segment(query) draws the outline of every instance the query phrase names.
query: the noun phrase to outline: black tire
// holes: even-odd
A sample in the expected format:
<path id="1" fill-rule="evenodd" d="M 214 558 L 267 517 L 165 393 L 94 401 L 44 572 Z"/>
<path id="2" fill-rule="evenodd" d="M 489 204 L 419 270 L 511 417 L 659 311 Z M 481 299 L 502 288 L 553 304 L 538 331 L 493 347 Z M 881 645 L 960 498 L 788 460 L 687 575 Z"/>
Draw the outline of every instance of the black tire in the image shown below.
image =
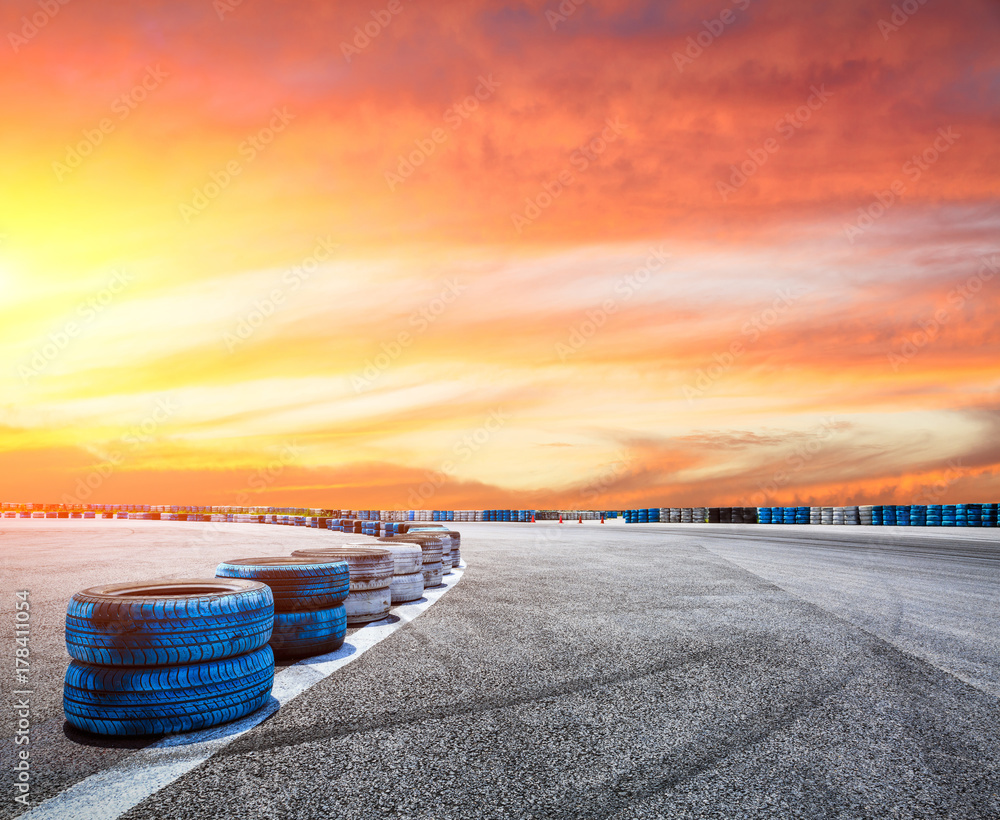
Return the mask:
<path id="1" fill-rule="evenodd" d="M 281 659 L 321 655 L 341 649 L 346 637 L 347 624 L 346 607 L 342 604 L 332 608 L 310 611 L 276 613 L 273 633 L 270 644 L 277 658 Z"/>
<path id="2" fill-rule="evenodd" d="M 256 651 L 268 643 L 273 623 L 274 607 L 272 593 L 265 584 L 248 580 L 211 578 L 207 579 L 162 579 L 146 582 L 115 584 L 93 587 L 74 594 L 68 606 L 65 633 L 67 650 L 73 659 L 84 663 L 109 666 L 175 666 L 224 659 Z"/>
<path id="3" fill-rule="evenodd" d="M 206 728 L 243 717 L 257 710 L 269 700 L 274 678 L 274 654 L 268 645 L 246 655 L 203 663 L 153 668 L 97 666 L 74 661 L 67 668 L 64 687 L 64 714 L 73 726 L 94 734 L 118 736 L 146 735 L 183 732 Z"/>
<path id="4" fill-rule="evenodd" d="M 275 613 L 330 609 L 343 603 L 349 592 L 350 577 L 348 564 L 343 561 L 282 556 L 278 557 L 238 559 L 220 564 L 216 571 L 216 577 L 239 578 L 259 581 L 266 584 L 273 592 Z"/>

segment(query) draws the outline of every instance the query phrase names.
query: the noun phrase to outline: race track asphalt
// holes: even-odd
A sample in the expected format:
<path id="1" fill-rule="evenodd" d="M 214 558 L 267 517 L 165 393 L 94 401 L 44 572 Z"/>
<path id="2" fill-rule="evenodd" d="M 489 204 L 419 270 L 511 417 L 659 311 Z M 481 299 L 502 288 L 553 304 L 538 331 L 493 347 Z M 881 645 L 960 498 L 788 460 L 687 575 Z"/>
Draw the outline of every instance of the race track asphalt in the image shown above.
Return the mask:
<path id="1" fill-rule="evenodd" d="M 1000 651 L 996 630 L 1000 605 L 1000 531 L 904 528 L 539 523 L 460 525 L 465 573 L 457 585 L 422 615 L 280 708 L 276 713 L 122 815 L 127 818 L 596 818 L 1000 818 Z M 66 602 L 73 591 L 100 582 L 208 573 L 225 558 L 282 554 L 318 540 L 342 542 L 348 538 L 302 528 L 145 522 L 0 520 L 5 641 L 11 647 L 14 590 L 32 590 L 32 803 L 58 795 L 73 784 L 142 755 L 151 741 L 99 741 L 69 730 L 61 714 L 61 681 L 67 662 L 61 631 Z M 6 774 L 13 764 L 13 720 L 7 719 L 0 759 Z M 7 799 L 0 817 L 15 816 L 24 809 Z"/>

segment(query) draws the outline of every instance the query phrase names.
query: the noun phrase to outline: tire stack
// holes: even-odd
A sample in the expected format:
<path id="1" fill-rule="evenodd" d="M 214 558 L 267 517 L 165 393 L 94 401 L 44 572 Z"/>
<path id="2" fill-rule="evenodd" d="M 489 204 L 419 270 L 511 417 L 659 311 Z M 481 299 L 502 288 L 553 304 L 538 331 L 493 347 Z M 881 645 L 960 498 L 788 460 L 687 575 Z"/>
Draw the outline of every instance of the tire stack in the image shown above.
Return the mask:
<path id="1" fill-rule="evenodd" d="M 810 523 L 810 507 L 801 506 L 796 508 L 795 509 L 795 523 L 797 524 L 806 525 Z"/>
<path id="2" fill-rule="evenodd" d="M 895 505 L 895 520 L 897 526 L 910 526 L 910 514 L 911 510 L 910 505 Z"/>
<path id="3" fill-rule="evenodd" d="M 834 522 L 834 508 L 825 506 L 821 508 L 821 525 L 832 525 Z"/>
<path id="4" fill-rule="evenodd" d="M 446 535 L 444 530 L 410 530 L 403 536 L 403 540 L 421 544 L 426 543 L 441 547 L 441 558 L 442 572 L 446 575 L 450 575 L 453 564 L 451 549 L 452 542 L 450 536 Z M 634 509 L 631 514 L 636 515 Z M 635 523 L 634 517 L 631 523 Z"/>
<path id="5" fill-rule="evenodd" d="M 757 512 L 757 519 L 760 524 L 768 524 L 772 523 L 771 508 L 767 507 L 760 507 Z"/>
<path id="6" fill-rule="evenodd" d="M 927 505 L 926 512 L 926 526 L 941 526 L 942 522 L 942 505 Z"/>
<path id="7" fill-rule="evenodd" d="M 860 525 L 859 507 L 855 505 L 856 506 L 851 506 L 845 507 L 845 525 Z"/>
<path id="8" fill-rule="evenodd" d="M 832 524 L 839 526 L 845 524 L 845 508 L 841 507 L 833 507 Z"/>
<path id="9" fill-rule="evenodd" d="M 194 731 L 234 720 L 256 711 L 269 700 L 274 678 L 274 655 L 269 645 L 275 606 L 270 589 L 262 583 L 235 579 L 162 579 L 148 582 L 102 585 L 73 594 L 67 609 L 65 637 L 71 661 L 65 676 L 63 705 L 67 722 L 80 729 L 100 735 L 131 736 Z"/>
<path id="10" fill-rule="evenodd" d="M 398 543 L 384 543 L 379 546 L 392 554 L 394 565 L 394 571 L 390 586 L 390 596 L 392 604 L 406 603 L 418 600 L 422 597 L 424 589 L 423 558 L 422 550 L 418 544 L 402 542 Z M 349 544 L 345 546 L 365 546 Z"/>
<path id="11" fill-rule="evenodd" d="M 945 504 L 947 505 L 942 505 L 942 526 L 956 526 L 957 518 L 957 514 L 956 505 Z"/>
<path id="12" fill-rule="evenodd" d="M 998 504 L 982 504 L 982 526 L 993 528 L 997 527 L 998 521 Z"/>
<path id="13" fill-rule="evenodd" d="M 860 524 L 866 526 L 871 526 L 873 523 L 873 511 L 874 509 L 872 505 L 864 505 L 859 507 L 859 514 Z"/>
<path id="14" fill-rule="evenodd" d="M 391 605 L 391 585 L 394 574 L 394 560 L 391 552 L 378 548 L 345 546 L 299 550 L 292 553 L 293 558 L 321 559 L 332 562 L 347 562 L 349 570 L 349 593 L 344 601 L 347 626 L 362 625 L 383 619 L 388 616 Z"/>
<path id="15" fill-rule="evenodd" d="M 688 524 L 693 523 L 693 512 L 692 508 L 680 508 L 680 523 Z"/>
<path id="16" fill-rule="evenodd" d="M 729 507 L 719 508 L 719 523 L 724 523 L 729 524 L 733 523 L 733 508 Z"/>
<path id="17" fill-rule="evenodd" d="M 955 504 L 955 526 L 960 527 L 968 527 L 968 504 Z"/>
<path id="18" fill-rule="evenodd" d="M 412 536 L 405 535 L 385 537 L 378 540 L 385 545 L 395 544 L 405 544 L 414 545 L 420 548 L 422 552 L 422 572 L 425 589 L 442 586 L 444 580 L 443 549 L 439 539 L 429 538 L 417 534 Z"/>
<path id="19" fill-rule="evenodd" d="M 926 526 L 926 521 L 927 509 L 926 505 L 911 505 L 910 510 L 910 526 Z"/>
<path id="20" fill-rule="evenodd" d="M 814 525 L 821 525 L 821 519 L 822 507 L 809 507 L 809 524 Z"/>
<path id="21" fill-rule="evenodd" d="M 669 515 L 669 523 L 682 523 L 682 508 L 670 508 Z"/>
<path id="22" fill-rule="evenodd" d="M 461 537 L 459 532 L 454 530 L 442 530 L 439 535 L 447 537 L 450 541 L 450 548 L 451 568 L 459 567 L 461 562 L 461 555 L 460 551 L 461 543 Z"/>
<path id="23" fill-rule="evenodd" d="M 968 526 L 973 527 L 982 527 L 982 504 L 967 504 L 967 512 Z"/>
<path id="24" fill-rule="evenodd" d="M 338 650 L 344 643 L 347 625 L 344 601 L 349 593 L 349 566 L 343 561 L 314 560 L 291 557 L 264 558 L 239 559 L 222 563 L 217 567 L 216 576 L 222 578 L 239 578 L 262 582 L 270 588 L 274 599 L 274 625 L 270 645 L 277 659 L 286 659 L 320 655 Z"/>

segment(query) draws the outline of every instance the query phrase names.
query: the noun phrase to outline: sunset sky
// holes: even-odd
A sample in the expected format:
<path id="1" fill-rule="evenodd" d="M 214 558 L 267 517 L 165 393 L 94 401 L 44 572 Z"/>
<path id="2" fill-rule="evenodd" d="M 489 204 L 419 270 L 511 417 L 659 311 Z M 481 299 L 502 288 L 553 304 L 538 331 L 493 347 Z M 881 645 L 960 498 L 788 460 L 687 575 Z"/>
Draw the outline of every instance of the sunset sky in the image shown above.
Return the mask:
<path id="1" fill-rule="evenodd" d="M 0 352 L 0 500 L 275 505 L 439 509 L 1000 501 L 1000 4 L 983 0 L 883 2 L 699 2 L 451 0 L 277 3 L 264 0 L 10 0 L 0 7 Z"/>

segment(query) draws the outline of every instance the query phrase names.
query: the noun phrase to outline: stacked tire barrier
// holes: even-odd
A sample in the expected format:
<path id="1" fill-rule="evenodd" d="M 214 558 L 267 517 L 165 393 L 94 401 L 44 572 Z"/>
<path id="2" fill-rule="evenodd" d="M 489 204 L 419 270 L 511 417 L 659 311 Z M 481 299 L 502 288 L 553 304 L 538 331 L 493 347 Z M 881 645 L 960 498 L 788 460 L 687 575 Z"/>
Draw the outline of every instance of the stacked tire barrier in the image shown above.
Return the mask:
<path id="1" fill-rule="evenodd" d="M 300 508 L 196 507 L 183 506 L 14 504 L 2 501 L 0 518 L 41 519 L 109 519 L 155 521 L 239 523 L 310 527 L 346 533 L 383 537 L 401 533 L 406 526 L 444 524 L 454 521 L 498 521 L 521 522 L 562 520 L 568 522 L 624 519 L 628 523 L 753 523 L 831 525 L 997 527 L 997 503 L 985 503 L 898 505 L 869 505 L 841 507 L 733 507 L 653 508 L 609 511 L 551 510 L 469 510 L 465 511 L 403 510 L 321 510 Z"/>
<path id="2" fill-rule="evenodd" d="M 349 569 L 349 593 L 344 601 L 347 626 L 360 625 L 387 618 L 391 604 L 391 585 L 394 574 L 394 559 L 392 553 L 385 549 L 367 547 L 345 546 L 299 550 L 292 553 L 292 557 L 347 562 Z"/>
<path id="3" fill-rule="evenodd" d="M 442 538 L 421 536 L 420 534 L 412 536 L 403 535 L 386 537 L 379 539 L 380 543 L 389 545 L 404 544 L 418 546 L 422 553 L 422 564 L 421 571 L 423 576 L 425 589 L 442 586 L 444 579 L 443 550 Z"/>
<path id="4" fill-rule="evenodd" d="M 442 529 L 416 528 L 410 530 L 403 536 L 404 540 L 409 540 L 413 543 L 422 543 L 426 542 L 441 547 L 441 560 L 443 567 L 443 575 L 451 574 L 453 568 L 458 563 L 452 551 L 453 542 L 449 531 Z"/>
<path id="5" fill-rule="evenodd" d="M 392 554 L 394 565 L 394 571 L 390 586 L 390 598 L 392 604 L 405 603 L 418 600 L 422 597 L 424 589 L 423 560 L 423 553 L 418 544 L 401 542 L 399 543 L 384 543 L 379 547 L 385 549 Z"/>
<path id="6" fill-rule="evenodd" d="M 220 564 L 216 571 L 216 577 L 248 579 L 266 584 L 271 590 L 274 601 L 274 624 L 270 644 L 276 658 L 284 659 L 320 655 L 338 650 L 344 643 L 347 626 L 345 600 L 349 592 L 350 575 L 347 563 L 342 561 L 316 560 L 293 557 L 239 559 Z"/>
<path id="7" fill-rule="evenodd" d="M 68 722 L 79 729 L 101 735 L 126 736 L 182 732 L 215 726 L 253 713 L 269 700 L 274 678 L 274 655 L 269 645 L 274 617 L 274 604 L 271 589 L 259 582 L 237 579 L 171 579 L 137 583 L 96 586 L 74 594 L 67 608 L 66 645 L 72 659 L 65 676 L 63 707 Z"/>
<path id="8" fill-rule="evenodd" d="M 983 504 L 983 514 L 982 525 L 985 527 L 997 528 L 998 524 L 998 504 Z"/>

